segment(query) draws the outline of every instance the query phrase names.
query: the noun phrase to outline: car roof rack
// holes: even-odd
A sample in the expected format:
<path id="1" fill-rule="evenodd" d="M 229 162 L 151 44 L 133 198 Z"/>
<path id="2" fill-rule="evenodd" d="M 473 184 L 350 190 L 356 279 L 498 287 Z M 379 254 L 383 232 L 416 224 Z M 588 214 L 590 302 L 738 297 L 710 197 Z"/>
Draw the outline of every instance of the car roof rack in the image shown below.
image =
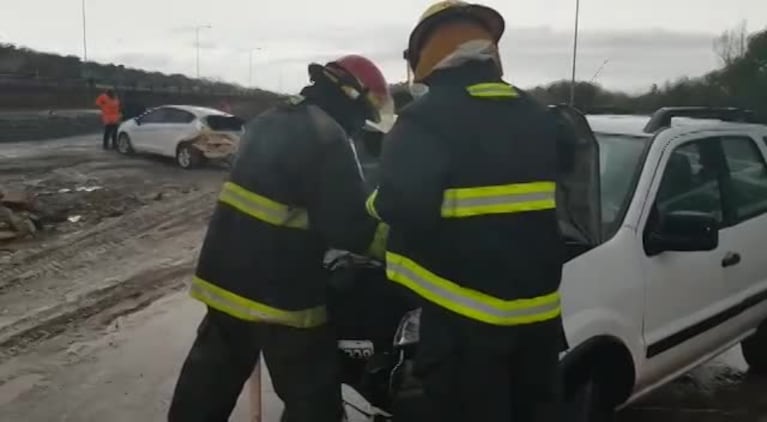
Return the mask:
<path id="1" fill-rule="evenodd" d="M 703 119 L 715 119 L 728 122 L 755 123 L 759 123 L 755 113 L 750 110 L 733 107 L 663 107 L 656 111 L 652 116 L 642 131 L 649 133 L 654 133 L 660 129 L 670 127 L 672 118 L 677 117 L 685 117 Z"/>

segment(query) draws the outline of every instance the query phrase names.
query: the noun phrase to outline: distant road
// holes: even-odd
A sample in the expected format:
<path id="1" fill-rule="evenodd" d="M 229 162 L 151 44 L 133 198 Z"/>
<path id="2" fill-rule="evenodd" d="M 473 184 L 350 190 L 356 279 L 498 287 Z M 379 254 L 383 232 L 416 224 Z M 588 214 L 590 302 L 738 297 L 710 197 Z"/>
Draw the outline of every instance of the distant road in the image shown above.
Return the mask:
<path id="1" fill-rule="evenodd" d="M 40 110 L 0 110 L 0 120 L 5 119 L 25 119 L 45 117 L 52 115 L 63 117 L 71 117 L 84 116 L 97 114 L 100 112 L 95 109 L 42 109 Z"/>
<path id="2" fill-rule="evenodd" d="M 36 140 L 81 135 L 101 131 L 101 125 L 98 110 L 78 108 L 80 109 L 40 109 L 34 110 L 0 109 L 0 143 Z"/>

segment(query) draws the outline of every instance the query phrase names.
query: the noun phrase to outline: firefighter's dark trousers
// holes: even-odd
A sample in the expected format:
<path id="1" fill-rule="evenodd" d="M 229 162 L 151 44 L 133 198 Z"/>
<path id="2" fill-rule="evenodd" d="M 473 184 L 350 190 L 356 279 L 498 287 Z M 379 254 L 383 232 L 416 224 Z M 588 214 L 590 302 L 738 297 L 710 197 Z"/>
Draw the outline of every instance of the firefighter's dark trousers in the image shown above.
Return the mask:
<path id="1" fill-rule="evenodd" d="M 326 326 L 308 329 L 298 329 L 281 326 L 245 322 L 209 308 L 208 313 L 199 327 L 197 337 L 184 364 L 175 390 L 168 417 L 169 422 L 227 422 L 245 383 L 255 368 L 260 352 L 263 352 L 276 393 L 285 404 L 285 410 L 282 417 L 282 422 L 340 422 L 342 415 L 341 392 L 336 341 L 330 328 Z"/>
<path id="2" fill-rule="evenodd" d="M 514 327 L 484 327 L 428 304 L 423 310 L 420 328 L 420 347 L 416 360 L 415 375 L 422 380 L 425 394 L 427 422 L 477 421 L 488 422 L 519 422 L 560 421 L 561 380 L 558 363 L 558 356 L 563 347 L 564 338 L 560 320 L 539 324 Z"/>

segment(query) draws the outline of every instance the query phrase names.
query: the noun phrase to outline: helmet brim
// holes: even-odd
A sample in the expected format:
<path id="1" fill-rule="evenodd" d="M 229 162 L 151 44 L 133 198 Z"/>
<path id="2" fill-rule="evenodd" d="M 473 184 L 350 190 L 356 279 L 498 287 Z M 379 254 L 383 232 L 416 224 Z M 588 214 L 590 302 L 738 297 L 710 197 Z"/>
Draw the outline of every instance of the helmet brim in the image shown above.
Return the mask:
<path id="1" fill-rule="evenodd" d="M 492 8 L 483 5 L 475 4 L 468 4 L 459 6 L 450 7 L 424 19 L 414 28 L 409 37 L 408 48 L 405 52 L 405 57 L 414 67 L 414 61 L 428 34 L 436 25 L 445 20 L 463 16 L 476 21 L 485 27 L 493 37 L 495 43 L 499 42 L 505 31 L 505 21 L 502 15 Z"/>

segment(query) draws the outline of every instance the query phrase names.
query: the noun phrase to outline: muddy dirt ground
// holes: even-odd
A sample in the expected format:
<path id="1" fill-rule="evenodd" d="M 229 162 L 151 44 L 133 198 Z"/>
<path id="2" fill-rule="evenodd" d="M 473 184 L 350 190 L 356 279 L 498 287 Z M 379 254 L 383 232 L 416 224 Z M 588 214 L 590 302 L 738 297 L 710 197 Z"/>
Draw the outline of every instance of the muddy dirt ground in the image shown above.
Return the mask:
<path id="1" fill-rule="evenodd" d="M 179 170 L 171 161 L 147 157 L 123 157 L 112 151 L 101 151 L 99 136 L 91 135 L 44 142 L 0 144 L 0 189 L 30 191 L 37 195 L 43 229 L 33 237 L 0 244 L 0 421 L 162 421 L 179 367 L 191 342 L 203 308 L 181 292 L 189 276 L 219 187 L 226 174 L 226 168 L 212 167 L 191 171 Z M 767 422 L 767 381 L 749 376 L 737 347 L 623 411 L 617 420 L 629 422 L 672 421 L 718 422 L 723 421 Z M 269 422 L 276 421 L 279 404 L 267 385 L 265 400 Z"/>
<path id="2" fill-rule="evenodd" d="M 46 142 L 4 144 L 0 149 L 0 181 L 5 192 L 22 190 L 35 193 L 43 227 L 35 237 L 0 243 L 0 356 L 19 353 L 29 343 L 54 335 L 79 320 L 112 304 L 127 300 L 138 303 L 147 302 L 181 286 L 178 276 L 189 272 L 220 184 L 226 173 L 225 169 L 213 167 L 194 171 L 182 171 L 169 161 L 148 157 L 123 157 L 112 151 L 101 151 L 99 137 L 93 135 Z"/>

